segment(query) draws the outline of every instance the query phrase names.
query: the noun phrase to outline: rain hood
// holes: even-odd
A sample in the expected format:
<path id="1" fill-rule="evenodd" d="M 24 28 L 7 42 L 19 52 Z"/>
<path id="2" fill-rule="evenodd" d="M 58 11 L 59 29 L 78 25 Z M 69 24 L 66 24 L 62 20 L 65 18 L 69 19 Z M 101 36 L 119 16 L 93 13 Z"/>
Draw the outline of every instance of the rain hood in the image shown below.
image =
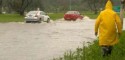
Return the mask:
<path id="1" fill-rule="evenodd" d="M 119 34 L 120 33 L 122 32 L 122 28 L 121 21 L 119 17 L 116 12 L 115 13 L 112 9 L 112 4 L 110 0 L 108 0 L 105 7 L 105 10 L 101 11 L 101 12 L 97 19 L 96 18 L 95 28 L 95 32 L 99 32 L 99 45 L 105 45 L 110 46 L 115 44 L 118 43 L 118 39 L 117 30 Z"/>

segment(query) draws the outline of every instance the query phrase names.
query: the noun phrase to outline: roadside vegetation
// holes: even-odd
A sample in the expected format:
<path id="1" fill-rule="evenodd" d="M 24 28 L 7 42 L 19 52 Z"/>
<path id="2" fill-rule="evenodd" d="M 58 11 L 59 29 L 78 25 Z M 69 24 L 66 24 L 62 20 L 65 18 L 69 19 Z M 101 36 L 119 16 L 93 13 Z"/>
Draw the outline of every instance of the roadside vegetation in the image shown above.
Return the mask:
<path id="1" fill-rule="evenodd" d="M 23 22 L 24 20 L 24 16 L 17 14 L 0 14 L 0 22 L 3 22 L 1 23 L 6 22 Z M 65 13 L 48 13 L 48 14 L 53 21 L 54 19 L 54 21 L 59 19 L 62 18 L 63 18 L 64 14 Z M 81 15 L 86 16 L 87 16 L 91 19 L 96 19 L 98 15 L 99 14 L 94 14 L 94 12 L 86 11 L 81 12 Z M 119 14 L 119 13 L 118 12 L 118 14 Z M 124 15 L 124 17 L 125 17 L 125 16 Z"/>
<path id="2" fill-rule="evenodd" d="M 99 14 L 94 14 L 94 12 L 90 11 L 84 11 L 80 13 L 84 16 L 87 16 L 91 19 L 96 19 L 98 15 Z"/>
<path id="3" fill-rule="evenodd" d="M 0 22 L 23 22 L 24 20 L 24 16 L 22 16 L 18 14 L 0 14 Z M 54 21 L 58 19 L 63 18 L 64 14 L 65 13 L 48 13 L 48 14 L 53 21 L 54 19 Z M 81 13 L 83 16 L 87 16 L 93 19 L 95 19 L 97 15 L 98 14 L 94 14 L 87 12 L 89 13 L 83 13 L 85 12 Z"/>
<path id="4" fill-rule="evenodd" d="M 24 21 L 24 17 L 26 16 L 22 16 L 18 14 L 0 14 L 0 22 L 4 23 L 7 22 L 23 22 Z M 53 21 L 54 19 L 54 21 L 58 19 L 63 18 L 63 15 L 65 14 L 61 13 L 50 13 L 48 14 Z"/>
<path id="5" fill-rule="evenodd" d="M 77 48 L 76 51 L 72 52 L 74 51 L 71 51 L 65 52 L 63 57 L 57 58 L 52 59 L 55 60 L 125 60 L 125 56 L 124 58 L 125 54 L 125 43 L 124 45 L 125 40 L 124 35 L 125 37 L 125 32 L 124 30 L 122 35 L 121 35 L 119 44 L 115 45 L 113 48 L 112 55 L 104 58 L 103 56 L 102 58 L 101 49 L 98 45 L 98 40 L 96 40 L 92 43 L 89 43 L 89 46 L 82 45 L 84 46 L 81 48 Z"/>
<path id="6" fill-rule="evenodd" d="M 64 14 L 65 13 L 50 13 L 47 15 L 49 15 L 51 19 L 55 21 L 56 20 L 62 18 L 63 18 Z"/>
<path id="7" fill-rule="evenodd" d="M 24 16 L 22 16 L 18 14 L 0 14 L 0 22 L 23 22 L 24 20 Z"/>

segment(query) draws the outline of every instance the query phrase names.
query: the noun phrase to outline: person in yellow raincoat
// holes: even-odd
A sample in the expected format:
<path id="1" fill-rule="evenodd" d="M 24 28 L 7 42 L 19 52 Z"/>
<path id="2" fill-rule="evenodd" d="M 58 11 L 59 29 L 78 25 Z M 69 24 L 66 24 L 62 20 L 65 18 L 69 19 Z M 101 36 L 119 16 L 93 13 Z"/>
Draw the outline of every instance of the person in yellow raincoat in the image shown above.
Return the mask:
<path id="1" fill-rule="evenodd" d="M 95 25 L 95 35 L 97 36 L 99 32 L 99 44 L 102 48 L 103 56 L 107 56 L 111 54 L 112 48 L 112 46 L 118 43 L 118 34 L 119 36 L 122 32 L 122 26 L 121 21 L 119 17 L 116 12 L 114 12 L 112 8 L 112 4 L 110 0 L 108 0 L 105 7 L 105 10 L 101 11 L 99 16 L 97 18 Z"/>

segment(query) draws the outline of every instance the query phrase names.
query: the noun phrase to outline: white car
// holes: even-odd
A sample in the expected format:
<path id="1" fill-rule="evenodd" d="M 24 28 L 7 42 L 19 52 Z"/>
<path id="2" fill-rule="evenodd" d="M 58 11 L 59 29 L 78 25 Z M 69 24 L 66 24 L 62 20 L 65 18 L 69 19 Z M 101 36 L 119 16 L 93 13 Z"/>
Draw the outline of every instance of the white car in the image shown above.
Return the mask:
<path id="1" fill-rule="evenodd" d="M 41 23 L 43 21 L 49 23 L 50 22 L 50 18 L 45 12 L 41 11 L 31 11 L 27 13 L 25 19 L 25 21 L 26 23 L 31 22 L 36 22 Z"/>

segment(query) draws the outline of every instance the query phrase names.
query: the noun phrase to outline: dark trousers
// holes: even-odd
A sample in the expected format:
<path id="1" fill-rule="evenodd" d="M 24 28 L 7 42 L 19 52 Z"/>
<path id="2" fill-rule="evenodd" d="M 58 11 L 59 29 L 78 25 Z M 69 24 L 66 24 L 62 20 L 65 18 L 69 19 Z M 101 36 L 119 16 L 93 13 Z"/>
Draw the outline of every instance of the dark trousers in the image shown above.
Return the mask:
<path id="1" fill-rule="evenodd" d="M 111 55 L 112 49 L 114 47 L 110 46 L 101 46 L 102 48 L 103 57 Z"/>

